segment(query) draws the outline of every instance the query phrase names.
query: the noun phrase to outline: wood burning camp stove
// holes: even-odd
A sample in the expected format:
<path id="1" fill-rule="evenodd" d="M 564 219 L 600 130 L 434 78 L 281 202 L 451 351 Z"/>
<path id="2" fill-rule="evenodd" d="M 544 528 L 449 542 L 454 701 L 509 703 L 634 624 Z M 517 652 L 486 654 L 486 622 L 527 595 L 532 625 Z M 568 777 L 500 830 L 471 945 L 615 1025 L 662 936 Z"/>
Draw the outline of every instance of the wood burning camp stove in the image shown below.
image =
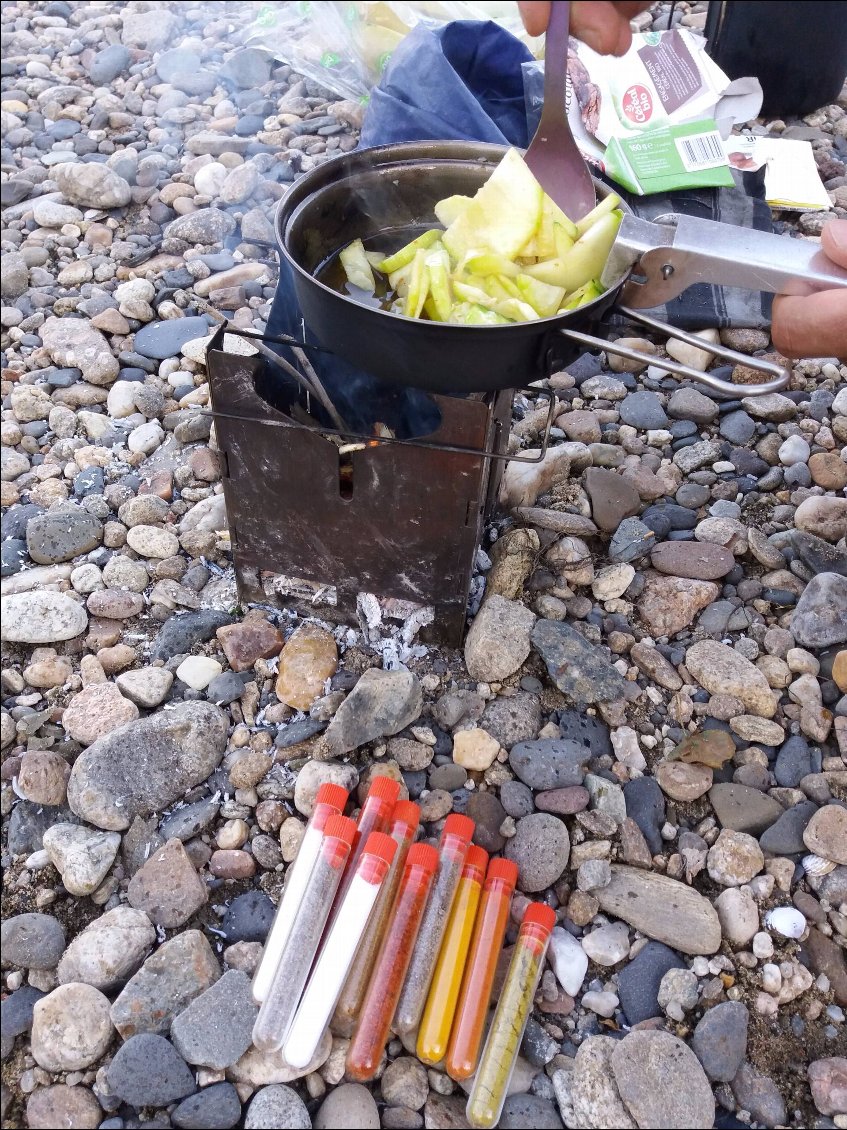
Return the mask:
<path id="1" fill-rule="evenodd" d="M 207 354 L 211 402 L 223 465 L 223 484 L 235 570 L 240 594 L 245 601 L 273 601 L 338 623 L 355 622 L 357 599 L 363 592 L 394 601 L 403 620 L 414 606 L 433 606 L 435 615 L 421 636 L 430 642 L 461 645 L 470 585 L 483 527 L 495 504 L 509 437 L 513 391 L 504 390 L 459 397 L 391 389 L 396 436 L 374 438 L 367 419 L 360 418 L 353 444 L 340 442 L 335 431 L 315 421 L 315 406 L 264 356 L 225 352 L 222 328 L 211 341 Z M 424 412 L 416 402 L 414 414 L 425 434 L 409 435 L 408 404 L 397 404 L 396 397 L 411 393 L 424 398 Z M 291 338 L 261 338 L 272 347 L 295 344 Z M 249 344 L 254 335 L 238 335 Z"/>

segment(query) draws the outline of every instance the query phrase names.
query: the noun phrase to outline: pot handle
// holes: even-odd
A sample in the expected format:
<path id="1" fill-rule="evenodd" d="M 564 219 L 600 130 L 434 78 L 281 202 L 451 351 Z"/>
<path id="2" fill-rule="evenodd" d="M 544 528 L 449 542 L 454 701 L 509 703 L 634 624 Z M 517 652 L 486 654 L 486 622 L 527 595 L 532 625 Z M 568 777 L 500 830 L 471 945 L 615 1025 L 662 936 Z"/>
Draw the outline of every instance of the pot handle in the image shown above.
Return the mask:
<path id="1" fill-rule="evenodd" d="M 613 311 L 662 334 L 685 342 L 698 348 L 704 348 L 719 357 L 773 376 L 771 380 L 756 385 L 738 385 L 682 364 L 671 359 L 659 359 L 649 356 L 648 363 L 654 364 L 663 371 L 699 382 L 717 392 L 733 397 L 744 396 L 758 396 L 776 392 L 786 387 L 791 379 L 791 370 L 777 364 L 734 351 L 723 346 L 704 343 L 701 338 L 627 307 L 617 306 Z M 573 342 L 632 360 L 639 361 L 648 357 L 644 353 L 573 330 L 564 329 L 558 332 Z"/>

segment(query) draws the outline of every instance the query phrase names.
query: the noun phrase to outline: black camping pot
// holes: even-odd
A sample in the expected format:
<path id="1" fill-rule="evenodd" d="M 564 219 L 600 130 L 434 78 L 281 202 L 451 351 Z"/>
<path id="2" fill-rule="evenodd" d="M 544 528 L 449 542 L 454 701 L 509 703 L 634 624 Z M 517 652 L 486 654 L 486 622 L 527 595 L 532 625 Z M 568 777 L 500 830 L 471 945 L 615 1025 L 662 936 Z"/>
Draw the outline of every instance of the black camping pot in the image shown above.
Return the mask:
<path id="1" fill-rule="evenodd" d="M 275 220 L 280 249 L 292 271 L 296 296 L 306 323 L 321 345 L 384 381 L 441 393 L 463 393 L 522 387 L 545 376 L 586 349 L 601 349 L 636 360 L 644 356 L 589 334 L 612 307 L 655 330 L 702 347 L 703 341 L 634 310 L 659 305 L 697 281 L 794 293 L 847 284 L 847 273 L 834 266 L 810 243 L 675 214 L 650 223 L 627 212 L 604 275 L 605 293 L 579 309 L 537 321 L 495 326 L 465 326 L 413 319 L 363 304 L 327 286 L 316 277 L 331 258 L 356 237 L 366 241 L 396 233 L 398 247 L 425 227 L 440 226 L 432 210 L 438 201 L 453 194 L 473 195 L 489 176 L 507 150 L 498 146 L 472 142 L 414 142 L 354 151 L 320 165 L 295 183 L 280 203 Z M 745 395 L 767 394 L 785 386 L 791 377 L 787 369 L 710 344 L 710 352 L 734 362 L 754 366 L 772 378 L 763 384 L 744 386 Z M 730 396 L 738 395 L 738 386 L 663 358 L 662 369 L 698 381 Z M 611 191 L 602 182 L 595 182 L 600 197 Z"/>

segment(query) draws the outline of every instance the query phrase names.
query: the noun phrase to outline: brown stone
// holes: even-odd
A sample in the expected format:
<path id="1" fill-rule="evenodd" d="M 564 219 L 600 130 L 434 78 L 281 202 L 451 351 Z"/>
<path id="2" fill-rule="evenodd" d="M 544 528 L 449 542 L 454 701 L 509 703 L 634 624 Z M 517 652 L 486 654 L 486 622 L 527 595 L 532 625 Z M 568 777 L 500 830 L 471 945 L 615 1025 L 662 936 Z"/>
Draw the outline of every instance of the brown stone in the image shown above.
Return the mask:
<path id="1" fill-rule="evenodd" d="M 144 599 L 140 594 L 121 589 L 104 589 L 93 592 L 88 598 L 87 604 L 90 615 L 110 619 L 126 619 L 139 614 L 144 606 Z"/>
<path id="2" fill-rule="evenodd" d="M 28 1098 L 26 1109 L 26 1123 L 30 1130 L 53 1130 L 57 1127 L 66 1127 L 75 1130 L 93 1130 L 100 1125 L 103 1115 L 99 1102 L 88 1088 L 81 1086 L 70 1086 L 62 1083 L 36 1089 Z"/>
<path id="3" fill-rule="evenodd" d="M 847 809 L 833 803 L 822 806 L 814 814 L 803 832 L 803 840 L 808 850 L 839 865 L 847 865 Z"/>
<path id="4" fill-rule="evenodd" d="M 88 686 L 73 697 L 62 718 L 62 724 L 71 737 L 85 745 L 89 745 L 118 727 L 135 720 L 139 717 L 138 707 L 128 699 L 124 698 L 114 683 L 106 682 Z"/>
<path id="5" fill-rule="evenodd" d="M 173 480 L 173 474 L 169 471 L 157 471 L 151 476 L 149 480 L 144 481 L 139 488 L 138 494 L 153 494 L 167 501 L 172 500 Z"/>
<path id="6" fill-rule="evenodd" d="M 89 620 L 89 630 L 85 641 L 87 649 L 96 652 L 103 648 L 112 647 L 120 641 L 122 628 L 119 621 L 94 617 Z"/>
<path id="7" fill-rule="evenodd" d="M 46 750 L 40 751 L 34 750 L 27 752 L 23 755 L 18 773 L 18 792 L 27 800 L 36 804 L 54 806 L 63 804 L 66 798 L 67 784 L 71 766 L 58 754 Z"/>
<path id="8" fill-rule="evenodd" d="M 735 744 L 730 734 L 722 730 L 708 730 L 688 735 L 672 752 L 671 759 L 704 765 L 717 770 L 735 755 Z"/>
<path id="9" fill-rule="evenodd" d="M 326 630 L 310 624 L 304 624 L 294 632 L 285 645 L 280 655 L 279 672 L 276 684 L 276 694 L 281 701 L 298 710 L 307 711 L 316 697 L 322 694 L 326 680 L 333 676 L 337 667 L 337 648 L 333 636 Z"/>
<path id="10" fill-rule="evenodd" d="M 638 514 L 641 502 L 637 489 L 629 482 L 613 471 L 602 468 L 590 467 L 585 473 L 585 488 L 591 502 L 592 518 L 600 529 L 610 533 L 614 532 L 624 518 Z"/>
<path id="11" fill-rule="evenodd" d="M 40 689 L 48 689 L 65 684 L 71 678 L 73 671 L 70 661 L 64 656 L 55 655 L 35 660 L 26 667 L 23 673 L 25 681 L 32 687 Z"/>
<path id="12" fill-rule="evenodd" d="M 732 552 L 717 544 L 692 541 L 670 541 L 657 544 L 651 551 L 651 563 L 659 572 L 678 577 L 709 581 L 717 580 L 725 576 L 735 566 L 735 559 Z"/>
<path id="13" fill-rule="evenodd" d="M 713 772 L 709 767 L 699 764 L 693 764 L 678 760 L 661 762 L 655 769 L 655 777 L 663 792 L 672 799 L 684 803 L 690 803 L 703 795 L 711 788 L 713 781 Z"/>
<path id="14" fill-rule="evenodd" d="M 836 654 L 832 669 L 832 677 L 841 692 L 847 693 L 847 649 L 840 651 Z"/>
<path id="15" fill-rule="evenodd" d="M 803 948 L 807 954 L 812 970 L 818 975 L 823 974 L 829 979 L 836 1002 L 843 1006 L 847 1006 L 847 958 L 845 958 L 845 951 L 828 937 L 812 926 L 803 944 Z"/>
<path id="16" fill-rule="evenodd" d="M 571 895 L 567 905 L 567 915 L 578 926 L 586 926 L 593 920 L 599 910 L 599 904 L 591 893 L 579 891 L 574 891 Z"/>
<path id="17" fill-rule="evenodd" d="M 238 623 L 225 625 L 218 629 L 216 635 L 221 644 L 230 666 L 234 671 L 239 672 L 251 669 L 257 660 L 270 658 L 278 653 L 284 642 L 284 637 L 273 625 L 263 618 L 250 618 Z"/>
<path id="18" fill-rule="evenodd" d="M 127 893 L 129 903 L 133 907 L 146 912 L 154 924 L 170 929 L 180 927 L 207 902 L 207 888 L 197 873 L 181 842 L 172 838 L 146 862 L 130 881 Z"/>
<path id="19" fill-rule="evenodd" d="M 230 879 L 244 879 L 252 877 L 255 873 L 256 867 L 255 860 L 251 854 L 239 849 L 218 849 L 212 853 L 209 863 L 209 868 L 213 875 L 219 878 Z"/>
<path id="20" fill-rule="evenodd" d="M 113 674 L 123 671 L 136 661 L 137 655 L 135 649 L 128 645 L 120 643 L 112 647 L 100 649 L 97 654 L 97 658 L 106 674 Z"/>
<path id="21" fill-rule="evenodd" d="M 273 764 L 273 758 L 267 753 L 257 750 L 249 750 L 232 765 L 229 774 L 230 780 L 234 788 L 238 789 L 255 787 L 264 777 Z"/>
<path id="22" fill-rule="evenodd" d="M 696 580 L 650 572 L 646 578 L 644 588 L 637 604 L 638 612 L 644 624 L 653 636 L 672 636 L 690 625 L 698 613 L 716 600 L 720 592 L 719 586 L 710 581 Z"/>
<path id="23" fill-rule="evenodd" d="M 540 811 L 563 815 L 574 814 L 587 808 L 590 798 L 588 791 L 583 786 L 572 786 L 542 791 L 535 796 L 535 807 Z"/>
<path id="24" fill-rule="evenodd" d="M 645 838 L 641 830 L 632 818 L 627 817 L 620 826 L 621 847 L 624 861 L 632 866 L 639 867 L 649 870 L 652 868 L 652 856 Z"/>
<path id="25" fill-rule="evenodd" d="M 847 465 L 836 452 L 819 452 L 812 455 L 808 461 L 808 466 L 814 482 L 826 490 L 840 490 L 847 486 Z"/>

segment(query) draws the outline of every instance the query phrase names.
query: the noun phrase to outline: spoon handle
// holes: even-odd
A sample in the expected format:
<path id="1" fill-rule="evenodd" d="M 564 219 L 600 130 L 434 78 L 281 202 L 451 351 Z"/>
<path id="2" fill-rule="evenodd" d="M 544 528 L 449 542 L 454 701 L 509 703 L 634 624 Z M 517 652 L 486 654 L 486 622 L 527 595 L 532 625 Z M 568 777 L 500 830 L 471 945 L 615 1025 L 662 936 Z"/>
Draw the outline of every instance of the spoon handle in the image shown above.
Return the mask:
<path id="1" fill-rule="evenodd" d="M 554 116 L 557 122 L 565 116 L 569 33 L 569 0 L 553 0 L 545 39 L 544 82 L 544 101 L 542 111 L 542 119 Z"/>

